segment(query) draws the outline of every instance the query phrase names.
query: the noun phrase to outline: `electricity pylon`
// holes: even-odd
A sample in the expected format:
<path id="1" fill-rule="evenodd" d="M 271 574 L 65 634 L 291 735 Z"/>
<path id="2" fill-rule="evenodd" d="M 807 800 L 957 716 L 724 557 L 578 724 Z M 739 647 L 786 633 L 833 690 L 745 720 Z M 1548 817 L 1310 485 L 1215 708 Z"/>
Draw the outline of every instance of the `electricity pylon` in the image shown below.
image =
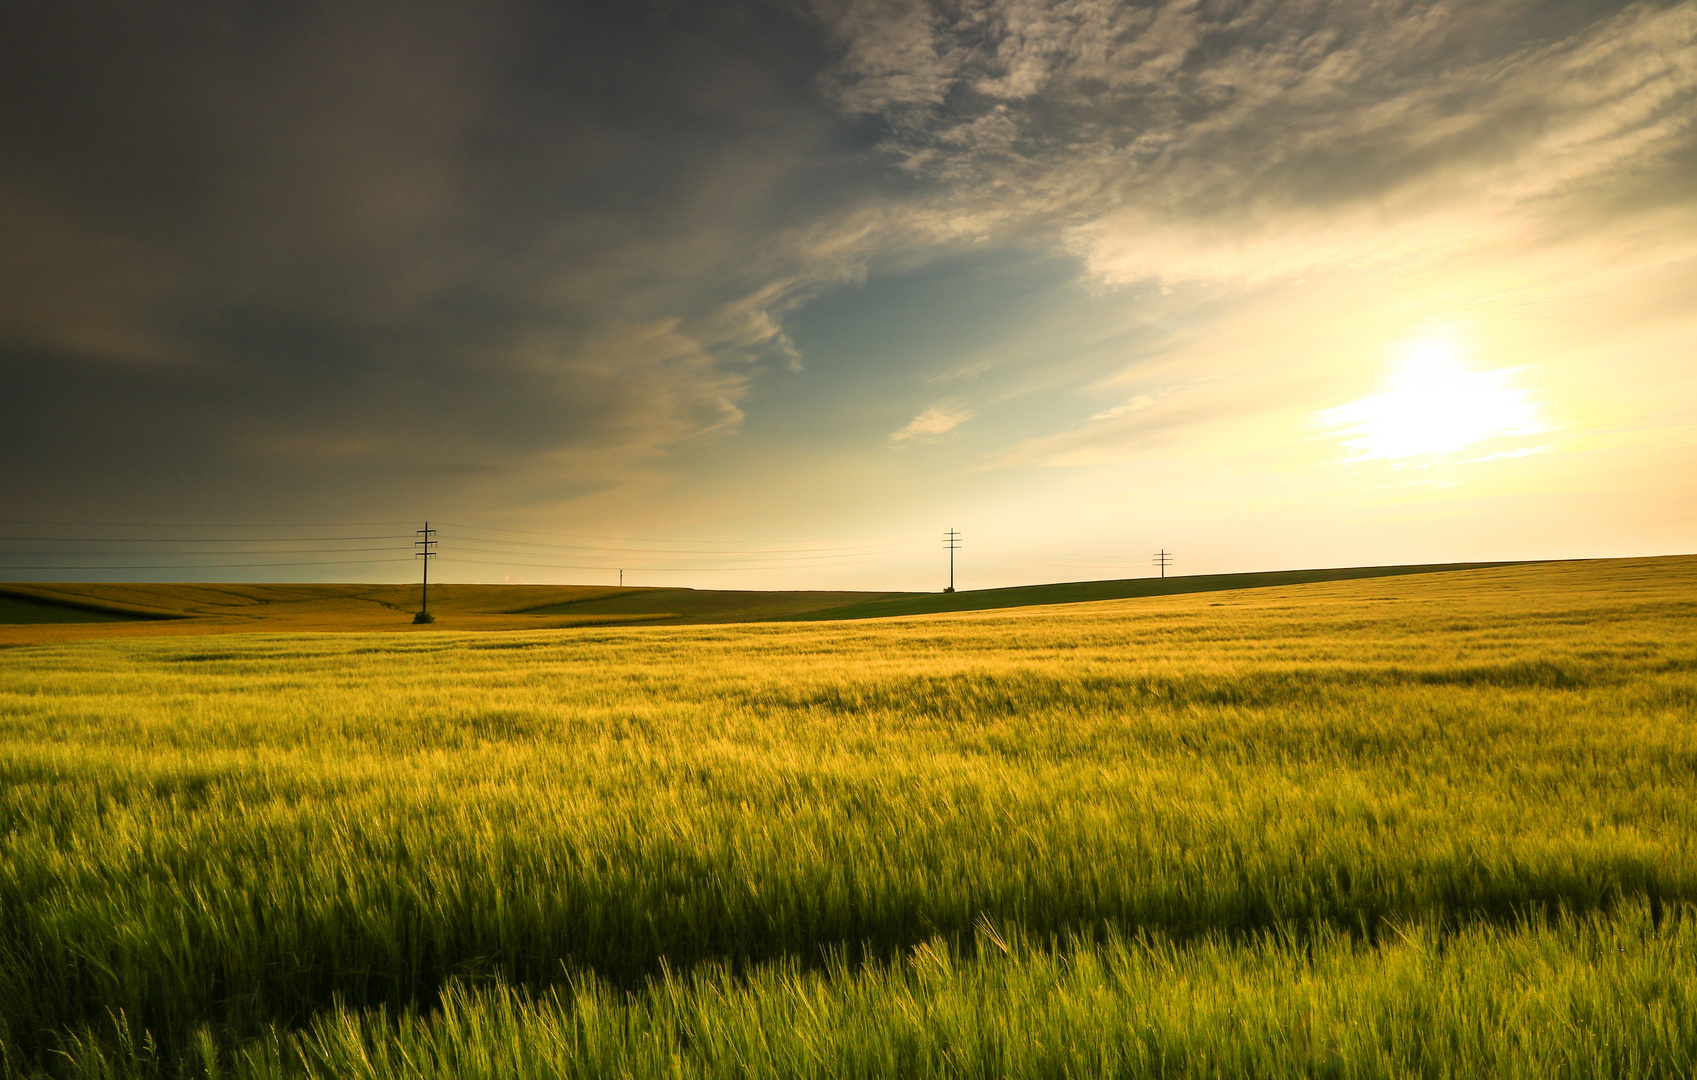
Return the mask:
<path id="1" fill-rule="evenodd" d="M 428 610 L 428 567 L 431 559 L 437 557 L 436 547 L 438 542 L 434 539 L 436 531 L 430 527 L 426 520 L 424 529 L 414 531 L 424 538 L 415 542 L 415 556 L 422 559 L 423 575 L 421 597 L 421 609 L 414 617 L 414 623 L 429 623 L 434 621 Z"/>

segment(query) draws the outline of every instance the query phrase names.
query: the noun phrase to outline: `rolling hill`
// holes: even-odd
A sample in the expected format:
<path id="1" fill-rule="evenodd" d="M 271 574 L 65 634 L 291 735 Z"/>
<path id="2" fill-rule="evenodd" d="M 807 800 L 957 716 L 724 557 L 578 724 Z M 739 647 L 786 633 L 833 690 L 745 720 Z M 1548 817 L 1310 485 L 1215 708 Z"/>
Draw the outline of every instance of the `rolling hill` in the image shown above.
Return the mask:
<path id="1" fill-rule="evenodd" d="M 410 620 L 420 601 L 417 585 L 307 584 L 61 583 L 0 585 L 0 645 L 134 635 L 364 631 L 429 632 L 439 629 L 485 631 L 553 629 L 629 623 L 690 624 L 864 619 L 1110 600 L 1394 576 L 1482 570 L 1519 564 L 1499 562 L 1357 567 L 1059 583 L 943 593 L 713 590 L 584 586 L 435 584 L 429 592 L 434 624 L 415 627 Z"/>

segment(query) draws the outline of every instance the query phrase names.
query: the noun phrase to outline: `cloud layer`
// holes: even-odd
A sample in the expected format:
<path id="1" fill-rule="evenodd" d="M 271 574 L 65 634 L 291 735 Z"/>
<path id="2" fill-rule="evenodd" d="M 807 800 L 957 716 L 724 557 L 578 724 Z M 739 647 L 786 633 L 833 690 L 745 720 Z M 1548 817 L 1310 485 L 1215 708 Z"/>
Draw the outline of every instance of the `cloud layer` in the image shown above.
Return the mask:
<path id="1" fill-rule="evenodd" d="M 1651 206 L 1688 202 L 1693 104 L 1697 102 L 1697 10 L 1688 5 L 1368 3 L 1043 3 L 1023 0 L 937 5 L 867 1 L 822 11 L 844 51 L 821 81 L 840 108 L 884 121 L 883 151 L 937 190 L 928 211 L 967 231 L 1035 221 L 1058 231 L 1105 280 L 1216 278 L 1259 280 L 1354 260 L 1391 261 L 1525 233 L 1530 216 L 1549 229 L 1620 212 L 1622 201 Z"/>
<path id="2" fill-rule="evenodd" d="M 851 495 L 812 498 L 799 474 L 856 476 L 894 514 L 931 498 L 918 458 L 979 479 L 976 498 L 1021 503 L 1021 468 L 1122 469 L 1151 455 L 1297 455 L 1299 418 L 1369 396 L 1388 347 L 1433 319 L 1471 321 L 1495 350 L 1539 355 L 1546 397 L 1580 399 L 1602 352 L 1618 379 L 1605 398 L 1616 427 L 1643 424 L 1692 328 L 1689 266 L 1697 253 L 1697 8 L 1688 3 L 1190 0 L 790 0 L 632 5 L 316 3 L 277 7 L 193 1 L 177 5 L 18 5 L 0 21 L 0 455 L 0 494 L 20 517 L 300 520 L 457 507 L 461 516 L 657 521 L 688 505 L 691 521 L 776 522 L 806 506 L 820 528 Z M 1694 420 L 1657 413 L 1663 439 Z"/>

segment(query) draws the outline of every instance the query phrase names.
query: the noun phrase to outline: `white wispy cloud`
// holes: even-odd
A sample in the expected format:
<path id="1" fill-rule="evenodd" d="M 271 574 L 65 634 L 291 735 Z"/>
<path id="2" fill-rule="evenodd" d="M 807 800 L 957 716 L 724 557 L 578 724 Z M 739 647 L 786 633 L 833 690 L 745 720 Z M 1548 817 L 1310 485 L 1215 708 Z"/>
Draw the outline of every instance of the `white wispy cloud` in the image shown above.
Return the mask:
<path id="1" fill-rule="evenodd" d="M 1156 403 L 1155 399 L 1148 395 L 1139 394 L 1133 397 L 1123 404 L 1094 414 L 1090 419 L 1094 421 L 1110 420 L 1152 408 Z"/>
<path id="2" fill-rule="evenodd" d="M 972 418 L 974 414 L 969 410 L 959 406 L 947 404 L 934 405 L 916 416 L 906 425 L 889 436 L 889 442 L 893 445 L 909 442 L 930 442 L 942 437 Z"/>

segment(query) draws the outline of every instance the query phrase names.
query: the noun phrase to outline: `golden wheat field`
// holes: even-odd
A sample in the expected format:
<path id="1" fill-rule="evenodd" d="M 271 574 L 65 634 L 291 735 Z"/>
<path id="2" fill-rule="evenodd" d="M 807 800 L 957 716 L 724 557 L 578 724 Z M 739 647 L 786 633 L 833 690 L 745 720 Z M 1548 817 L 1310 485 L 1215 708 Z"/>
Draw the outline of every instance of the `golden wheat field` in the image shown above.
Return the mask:
<path id="1" fill-rule="evenodd" d="M 0 1061 L 11 1076 L 462 1077 L 1675 1077 L 1697 1069 L 1697 557 L 1550 564 L 1249 590 L 855 622 L 372 633 L 119 637 L 0 649 Z"/>

